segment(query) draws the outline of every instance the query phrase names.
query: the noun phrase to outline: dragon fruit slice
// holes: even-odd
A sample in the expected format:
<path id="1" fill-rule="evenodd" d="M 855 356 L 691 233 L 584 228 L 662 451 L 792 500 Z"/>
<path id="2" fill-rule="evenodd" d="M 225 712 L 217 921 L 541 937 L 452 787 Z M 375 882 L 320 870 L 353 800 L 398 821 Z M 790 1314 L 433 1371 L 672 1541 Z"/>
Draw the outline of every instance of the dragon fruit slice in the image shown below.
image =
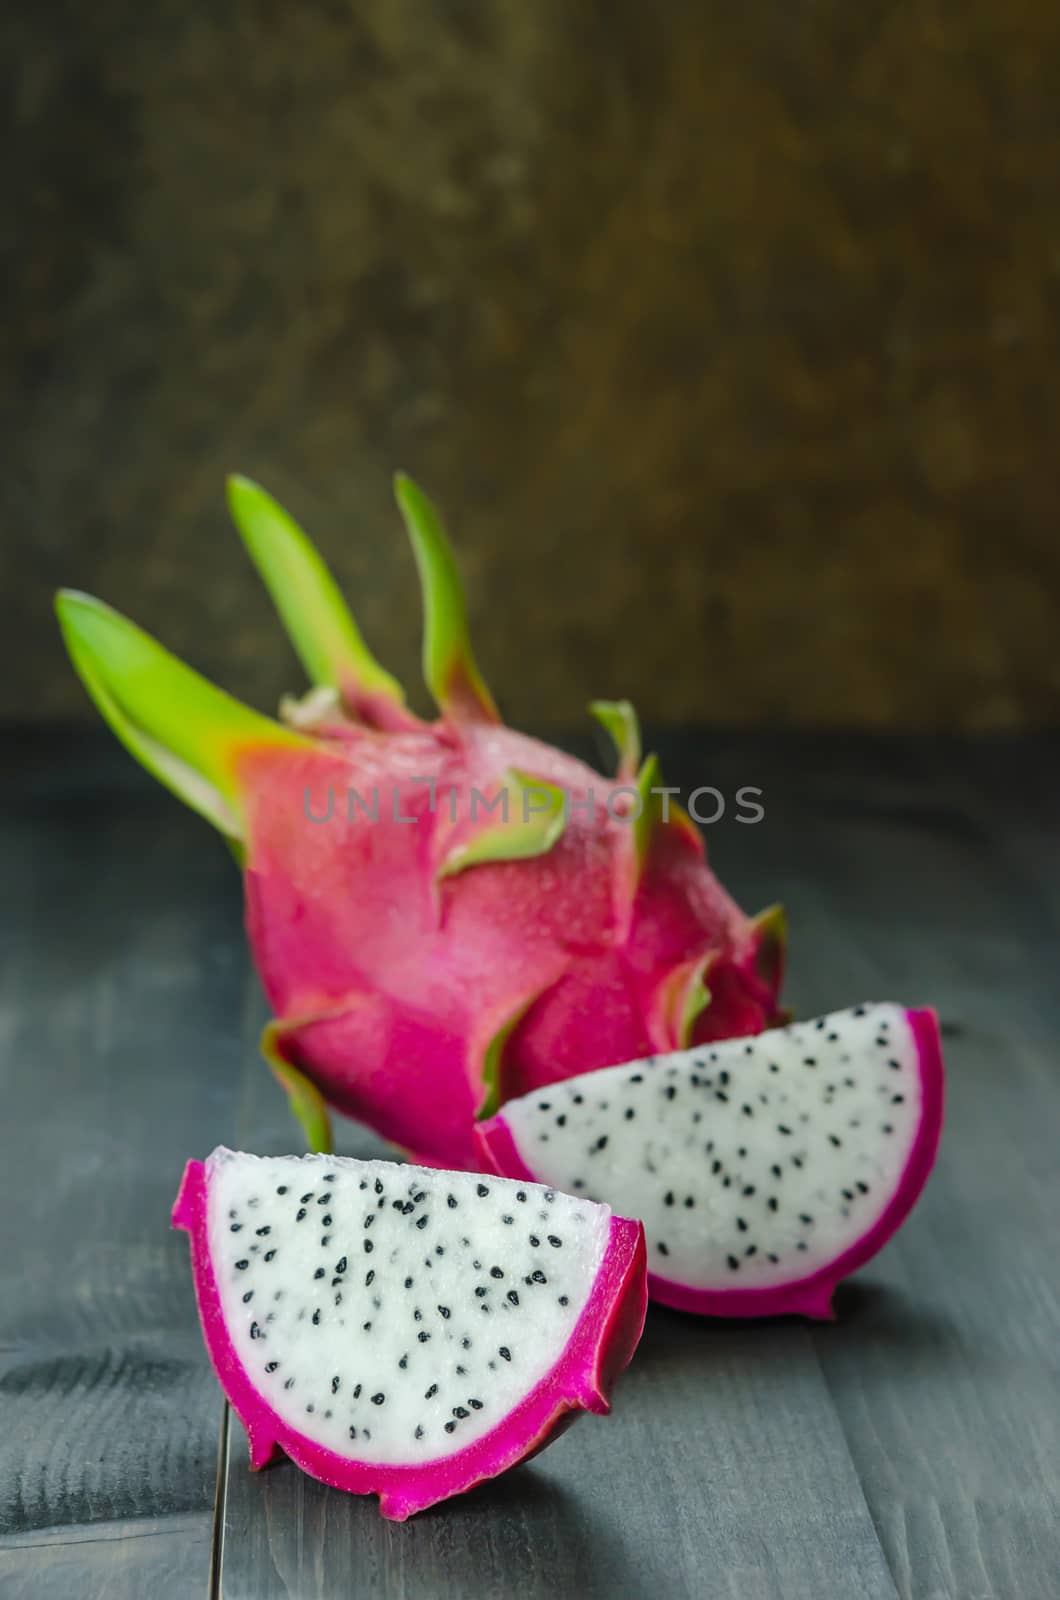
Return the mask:
<path id="1" fill-rule="evenodd" d="M 474 1121 L 510 1097 L 571 1074 L 716 1037 L 753 1033 L 777 1021 L 785 931 L 779 908 L 746 917 L 709 871 L 700 834 L 663 789 L 656 758 L 642 760 L 636 718 L 627 702 L 598 702 L 592 709 L 619 746 L 615 779 L 502 725 L 471 651 L 458 575 L 437 510 L 407 478 L 396 486 L 424 586 L 424 671 L 442 715 L 423 723 L 407 709 L 401 689 L 371 656 L 323 561 L 285 511 L 247 479 L 229 485 L 233 515 L 315 686 L 303 700 L 284 702 L 282 724 L 248 710 L 184 666 L 133 624 L 91 597 L 64 590 L 56 606 L 71 658 L 104 717 L 138 760 L 223 833 L 244 870 L 247 932 L 274 1015 L 261 1045 L 315 1150 L 330 1149 L 329 1105 L 357 1118 L 420 1159 L 450 1168 L 475 1166 Z"/>
<path id="2" fill-rule="evenodd" d="M 942 1121 L 943 1067 L 935 1013 L 875 1003 L 761 1034 L 752 1041 L 729 1041 L 605 1069 L 512 1101 L 478 1132 L 488 1168 L 519 1178 L 534 1178 L 608 1203 L 646 1223 L 650 1295 L 665 1304 L 718 1317 L 794 1313 L 827 1319 L 835 1285 L 876 1253 L 905 1219 L 924 1187 L 935 1157 Z"/>
<path id="3" fill-rule="evenodd" d="M 282 1450 L 304 1470 L 336 1488 L 379 1495 L 382 1515 L 399 1520 L 490 1478 L 538 1450 L 581 1410 L 607 1413 L 612 1382 L 629 1362 L 642 1331 L 647 1301 L 643 1229 L 601 1206 L 532 1184 L 331 1156 L 263 1158 L 219 1148 L 205 1162 L 189 1161 L 173 1214 L 173 1225 L 188 1230 L 201 1320 L 209 1352 L 222 1386 L 248 1432 L 252 1467 L 261 1468 Z"/>

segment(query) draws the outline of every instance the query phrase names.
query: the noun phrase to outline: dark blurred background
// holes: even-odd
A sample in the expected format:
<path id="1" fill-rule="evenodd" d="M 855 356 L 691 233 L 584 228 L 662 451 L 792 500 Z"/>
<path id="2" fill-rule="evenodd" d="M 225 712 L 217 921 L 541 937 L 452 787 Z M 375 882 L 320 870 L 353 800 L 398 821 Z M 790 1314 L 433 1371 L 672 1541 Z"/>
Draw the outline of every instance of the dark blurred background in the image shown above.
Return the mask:
<path id="1" fill-rule="evenodd" d="M 50 590 L 61 581 L 99 592 L 231 689 L 266 706 L 301 678 L 223 508 L 223 474 L 235 468 L 261 478 L 318 538 L 379 657 L 416 687 L 420 611 L 412 564 L 389 492 L 391 469 L 408 468 L 442 501 L 463 560 L 479 658 L 512 720 L 569 726 L 592 694 L 630 694 L 649 721 L 995 729 L 1060 721 L 1058 385 L 1060 366 L 1060 10 L 1052 0 L 819 0 L 816 4 L 619 0 L 301 0 L 300 4 L 100 0 L 9 7 L 3 26 L 7 168 L 0 225 L 6 266 L 2 584 L 6 599 L 0 713 L 95 720 L 50 620 Z"/>

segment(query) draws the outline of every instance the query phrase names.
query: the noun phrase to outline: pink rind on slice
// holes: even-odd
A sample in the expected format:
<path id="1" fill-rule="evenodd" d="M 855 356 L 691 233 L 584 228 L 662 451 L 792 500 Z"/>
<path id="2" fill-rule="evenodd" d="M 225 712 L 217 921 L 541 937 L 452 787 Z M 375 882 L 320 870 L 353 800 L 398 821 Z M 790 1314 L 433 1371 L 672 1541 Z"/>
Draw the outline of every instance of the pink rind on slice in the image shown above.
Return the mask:
<path id="1" fill-rule="evenodd" d="M 935 1160 L 942 1128 L 944 1097 L 944 1073 L 937 1013 L 928 1007 L 905 1012 L 917 1050 L 921 1092 L 921 1118 L 910 1152 L 892 1197 L 871 1228 L 836 1259 L 806 1278 L 775 1287 L 725 1290 L 697 1288 L 648 1273 L 649 1298 L 669 1307 L 708 1316 L 747 1318 L 793 1314 L 817 1320 L 833 1319 L 832 1299 L 836 1286 L 879 1252 L 906 1219 L 923 1190 Z M 497 1174 L 525 1181 L 541 1181 L 528 1169 L 502 1112 L 476 1128 L 484 1168 Z"/>
<path id="2" fill-rule="evenodd" d="M 538 1451 L 581 1410 L 607 1414 L 612 1383 L 630 1362 L 642 1332 L 647 1308 L 645 1237 L 642 1224 L 612 1216 L 606 1250 L 586 1305 L 557 1363 L 494 1430 L 445 1458 L 408 1466 L 357 1462 L 313 1442 L 284 1422 L 255 1387 L 237 1356 L 224 1320 L 208 1242 L 207 1178 L 203 1161 L 188 1161 L 172 1214 L 172 1226 L 189 1232 L 196 1297 L 207 1349 L 223 1390 L 247 1431 L 252 1469 L 263 1469 L 282 1451 L 304 1471 L 332 1487 L 358 1494 L 378 1494 L 382 1516 L 399 1522 L 436 1503 L 467 1491 Z"/>

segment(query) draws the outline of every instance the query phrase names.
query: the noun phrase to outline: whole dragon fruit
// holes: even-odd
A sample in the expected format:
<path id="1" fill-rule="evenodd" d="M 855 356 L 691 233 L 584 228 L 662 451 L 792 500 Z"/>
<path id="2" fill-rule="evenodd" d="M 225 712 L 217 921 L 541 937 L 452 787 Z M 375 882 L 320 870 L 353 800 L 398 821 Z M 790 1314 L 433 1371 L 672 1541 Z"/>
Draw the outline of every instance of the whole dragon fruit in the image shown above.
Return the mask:
<path id="1" fill-rule="evenodd" d="M 409 712 L 400 685 L 372 658 L 321 557 L 286 512 L 257 485 L 238 477 L 228 483 L 231 512 L 315 687 L 300 701 L 284 701 L 279 722 L 247 709 L 182 664 L 128 620 L 88 595 L 62 590 L 56 606 L 71 659 L 105 719 L 140 762 L 225 834 L 244 870 L 247 933 L 275 1019 L 265 1030 L 262 1052 L 287 1090 L 312 1150 L 330 1150 L 328 1104 L 364 1122 L 426 1164 L 477 1166 L 474 1121 L 516 1095 L 580 1072 L 721 1037 L 756 1033 L 777 1020 L 785 931 L 779 907 L 749 919 L 710 873 L 697 829 L 663 787 L 654 755 L 641 762 L 637 719 L 628 703 L 597 702 L 592 709 L 619 747 L 615 779 L 502 724 L 470 649 L 460 582 L 438 511 L 409 479 L 399 474 L 395 488 L 420 572 L 425 608 L 424 672 L 441 716 L 426 723 Z"/>

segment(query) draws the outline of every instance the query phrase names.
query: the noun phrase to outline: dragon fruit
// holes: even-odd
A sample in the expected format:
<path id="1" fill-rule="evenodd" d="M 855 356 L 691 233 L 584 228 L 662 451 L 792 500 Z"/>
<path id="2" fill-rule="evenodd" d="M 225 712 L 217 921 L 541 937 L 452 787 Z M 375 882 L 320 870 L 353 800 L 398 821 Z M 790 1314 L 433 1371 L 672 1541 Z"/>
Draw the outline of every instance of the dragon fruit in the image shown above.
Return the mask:
<path id="1" fill-rule="evenodd" d="M 262 489 L 242 478 L 230 481 L 230 508 L 314 685 L 303 700 L 283 702 L 281 722 L 248 710 L 183 665 L 129 621 L 90 596 L 63 590 L 56 605 L 71 658 L 104 717 L 140 762 L 223 833 L 243 867 L 248 936 L 275 1019 L 264 1031 L 263 1053 L 289 1094 L 311 1149 L 331 1149 L 328 1105 L 364 1122 L 422 1162 L 466 1169 L 475 1165 L 474 1121 L 511 1097 L 582 1071 L 719 1037 L 753 1033 L 777 1021 L 785 929 L 779 907 L 749 919 L 710 873 L 698 830 L 662 785 L 655 757 L 642 760 L 636 717 L 626 702 L 597 702 L 592 709 L 618 744 L 617 775 L 607 780 L 584 763 L 502 725 L 471 652 L 459 579 L 438 511 L 406 477 L 397 478 L 397 493 L 421 576 L 425 610 L 424 670 L 442 716 L 426 723 L 408 711 L 401 688 L 371 656 L 323 561 L 291 519 Z"/>
<path id="2" fill-rule="evenodd" d="M 263 1158 L 219 1149 L 203 1162 L 189 1161 L 173 1215 L 174 1225 L 188 1230 L 200 1314 L 208 1351 L 227 1396 L 248 1432 L 252 1467 L 262 1468 L 281 1450 L 310 1474 L 339 1489 L 379 1495 L 382 1515 L 399 1520 L 496 1475 L 537 1450 L 582 1410 L 607 1413 L 611 1384 L 629 1362 L 641 1334 L 647 1305 L 643 1229 L 600 1206 L 527 1183 L 327 1156 Z"/>
<path id="3" fill-rule="evenodd" d="M 763 1033 L 752 1041 L 730 1041 L 605 1069 L 510 1102 L 478 1132 L 488 1168 L 515 1178 L 535 1178 L 608 1203 L 646 1223 L 650 1294 L 667 1305 L 720 1317 L 792 1313 L 827 1319 L 836 1284 L 878 1252 L 907 1216 L 927 1181 L 936 1153 L 942 1121 L 943 1067 L 935 1013 L 876 1003 Z"/>

